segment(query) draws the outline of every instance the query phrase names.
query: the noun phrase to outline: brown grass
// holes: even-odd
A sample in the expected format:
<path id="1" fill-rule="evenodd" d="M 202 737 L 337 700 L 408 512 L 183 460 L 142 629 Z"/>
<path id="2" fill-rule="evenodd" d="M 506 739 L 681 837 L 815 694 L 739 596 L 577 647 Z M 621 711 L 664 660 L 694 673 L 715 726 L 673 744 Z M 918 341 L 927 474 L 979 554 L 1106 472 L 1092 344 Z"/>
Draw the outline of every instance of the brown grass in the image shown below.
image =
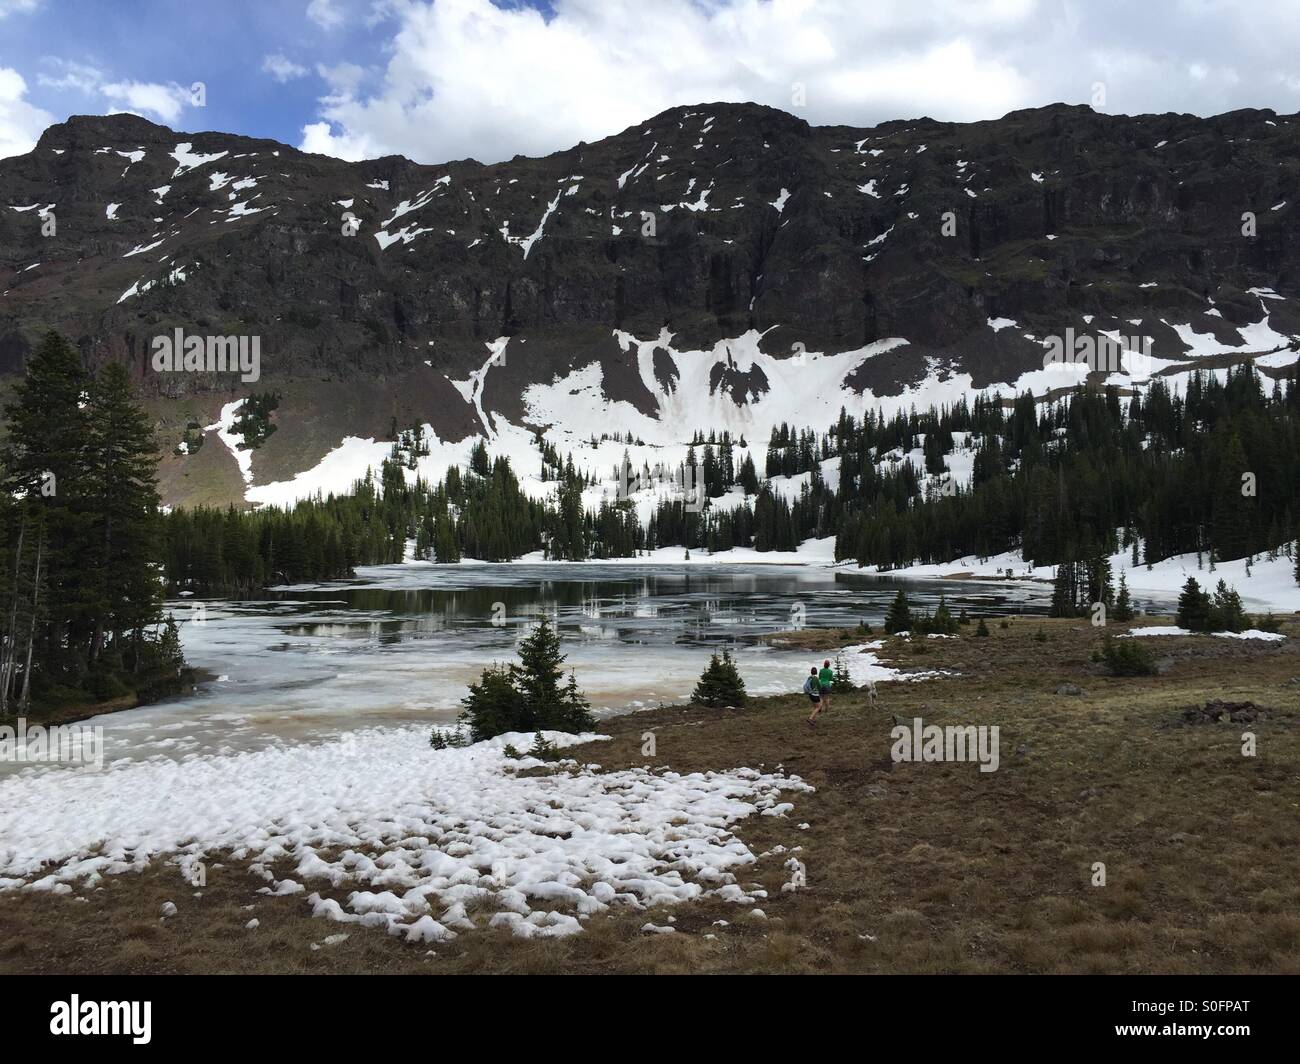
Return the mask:
<path id="1" fill-rule="evenodd" d="M 862 694 L 843 695 L 810 731 L 802 696 L 778 696 L 732 712 L 678 706 L 611 719 L 603 727 L 613 738 L 591 754 L 609 771 L 653 761 L 678 771 L 781 766 L 817 786 L 813 795 L 795 795 L 791 818 L 752 817 L 736 827 L 757 857 L 777 845 L 800 846 L 808 888 L 785 893 L 787 854 L 762 855 L 741 884 L 762 884 L 765 920 L 719 900 L 591 918 L 583 935 L 556 941 L 522 941 L 498 931 L 478 930 L 429 951 L 373 931 L 311 919 L 301 897 L 267 898 L 240 861 L 213 868 L 199 898 L 169 865 L 115 878 L 83 900 L 32 894 L 0 894 L 0 970 L 8 972 L 441 972 L 610 973 L 633 972 L 1097 972 L 1221 973 L 1300 972 L 1300 680 L 1300 625 L 1289 621 L 1283 645 L 1198 637 L 1152 640 L 1167 669 L 1162 677 L 1111 679 L 1089 660 L 1100 636 L 1086 622 L 1017 618 L 985 639 L 930 640 L 919 656 L 901 639 L 885 645 L 903 667 L 954 670 L 961 675 L 880 687 L 881 705 L 870 711 Z M 895 764 L 889 757 L 891 718 L 997 726 L 1001 728 L 1001 769 L 982 775 L 973 764 Z M 1255 701 L 1274 713 L 1256 726 L 1258 757 L 1242 757 L 1240 724 L 1181 726 L 1178 708 L 1212 698 Z M 646 936 L 638 928 L 672 918 L 677 933 Z M 308 945 L 342 930 L 348 941 L 312 952 Z M 642 733 L 656 731 L 656 758 L 641 756 Z M 1082 696 L 1057 696 L 1054 688 L 1067 680 L 1085 688 Z M 157 915 L 164 900 L 176 902 L 180 915 L 164 922 Z M 1106 886 L 1091 886 L 1094 862 L 1106 864 Z"/>

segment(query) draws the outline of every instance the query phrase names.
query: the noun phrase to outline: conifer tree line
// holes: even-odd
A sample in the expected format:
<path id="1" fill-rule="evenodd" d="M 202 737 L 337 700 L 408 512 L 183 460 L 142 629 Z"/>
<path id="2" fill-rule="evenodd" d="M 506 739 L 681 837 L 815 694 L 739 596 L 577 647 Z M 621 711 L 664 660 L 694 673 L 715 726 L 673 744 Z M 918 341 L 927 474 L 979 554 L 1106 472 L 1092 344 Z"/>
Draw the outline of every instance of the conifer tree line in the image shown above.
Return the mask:
<path id="1" fill-rule="evenodd" d="M 344 576 L 356 565 L 398 562 L 412 539 L 416 558 L 507 560 L 536 550 L 549 560 L 622 558 L 666 546 L 717 551 L 749 546 L 761 552 L 794 550 L 806 538 L 837 535 L 836 559 L 890 568 L 1021 550 L 1032 565 L 1059 565 L 1056 610 L 1067 616 L 1099 601 L 1114 605 L 1108 559 L 1119 550 L 1132 550 L 1136 564 L 1199 551 L 1210 563 L 1290 549 L 1300 515 L 1300 463 L 1296 463 L 1300 393 L 1276 384 L 1268 394 L 1249 365 L 1216 374 L 1192 374 L 1185 394 L 1175 394 L 1157 377 L 1144 394 L 1122 397 L 1116 388 L 1082 388 L 1047 405 L 1026 392 L 1011 402 L 980 396 L 941 408 L 854 417 L 843 411 L 824 434 L 782 425 L 772 431 L 760 478 L 743 439 L 697 433 L 676 469 L 634 468 L 627 455 L 611 475 L 628 488 L 584 502 L 584 491 L 599 481 L 538 436 L 543 469 L 555 492 L 547 501 L 528 498 L 506 458 L 491 458 L 480 440 L 465 469 L 452 468 L 438 484 L 405 480 L 417 434 L 405 433 L 376 479 L 369 475 L 348 496 L 311 499 L 287 510 L 265 510 L 241 516 L 209 510 L 172 513 L 166 519 L 169 586 L 200 591 L 238 591 L 260 583 Z M 665 480 L 701 488 L 702 507 L 675 492 L 661 496 L 643 523 L 627 493 Z M 949 478 L 958 453 L 972 470 L 969 487 Z M 772 477 L 801 478 L 797 491 L 774 486 Z M 839 474 L 833 489 L 824 478 L 832 469 Z"/>
<path id="2" fill-rule="evenodd" d="M 6 410 L 0 461 L 3 489 L 0 493 L 0 714 L 133 694 L 146 699 L 179 690 L 186 672 L 175 624 L 163 621 L 159 505 L 156 483 L 157 452 L 150 424 L 133 397 L 127 370 L 111 363 L 94 376 L 87 371 L 79 351 L 53 331 L 38 344 Z"/>
<path id="3" fill-rule="evenodd" d="M 1131 548 L 1136 562 L 1149 564 L 1172 555 L 1201 552 L 1209 561 L 1247 558 L 1273 551 L 1295 539 L 1300 508 L 1300 430 L 1300 392 L 1276 384 L 1267 396 L 1252 367 L 1242 366 L 1221 382 L 1213 375 L 1193 374 L 1185 395 L 1175 395 L 1157 378 L 1145 394 L 1122 398 L 1116 389 L 1078 390 L 1061 402 L 1036 407 L 1030 396 L 1020 396 L 1009 410 L 978 398 L 970 411 L 964 404 L 905 422 L 974 435 L 972 486 L 925 494 L 874 473 L 874 460 L 892 446 L 908 450 L 917 433 L 898 423 L 851 425 L 840 439 L 845 516 L 837 544 L 838 558 L 892 567 L 1019 550 L 1033 565 L 1064 564 L 1074 572 L 1064 594 L 1082 596 L 1098 587 L 1098 559 Z M 856 484 L 845 485 L 856 464 L 861 472 Z"/>

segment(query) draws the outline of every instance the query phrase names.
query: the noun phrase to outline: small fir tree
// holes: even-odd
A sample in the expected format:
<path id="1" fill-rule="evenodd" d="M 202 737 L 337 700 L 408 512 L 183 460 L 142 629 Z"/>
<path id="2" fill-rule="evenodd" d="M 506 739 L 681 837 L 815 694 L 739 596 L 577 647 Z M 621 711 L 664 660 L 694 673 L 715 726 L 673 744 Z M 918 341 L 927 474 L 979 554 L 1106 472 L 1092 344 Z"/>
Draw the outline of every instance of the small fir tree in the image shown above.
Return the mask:
<path id="1" fill-rule="evenodd" d="M 885 619 L 884 626 L 886 633 L 892 634 L 911 630 L 913 623 L 909 604 L 905 593 L 900 587 L 890 607 Z"/>
<path id="2" fill-rule="evenodd" d="M 1125 575 L 1121 573 L 1118 593 L 1112 613 L 1113 619 L 1120 622 L 1132 620 L 1135 615 L 1126 581 Z"/>
<path id="3" fill-rule="evenodd" d="M 732 707 L 744 705 L 747 699 L 745 684 L 728 650 L 724 649 L 719 653 L 713 653 L 692 694 L 692 701 L 714 708 Z"/>

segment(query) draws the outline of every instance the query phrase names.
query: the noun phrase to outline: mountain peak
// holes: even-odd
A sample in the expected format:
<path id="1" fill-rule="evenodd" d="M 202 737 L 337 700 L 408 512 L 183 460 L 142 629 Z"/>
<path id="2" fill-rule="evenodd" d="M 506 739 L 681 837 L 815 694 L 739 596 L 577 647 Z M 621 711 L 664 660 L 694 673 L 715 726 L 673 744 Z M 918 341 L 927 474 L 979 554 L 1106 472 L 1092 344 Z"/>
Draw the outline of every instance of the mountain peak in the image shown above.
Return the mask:
<path id="1" fill-rule="evenodd" d="M 98 147 L 114 142 L 136 141 L 142 144 L 159 144 L 173 141 L 180 135 L 165 125 L 157 124 L 133 113 L 118 113 L 109 115 L 72 115 L 64 122 L 52 125 L 43 132 L 37 144 L 37 149 L 77 149 L 89 146 Z"/>

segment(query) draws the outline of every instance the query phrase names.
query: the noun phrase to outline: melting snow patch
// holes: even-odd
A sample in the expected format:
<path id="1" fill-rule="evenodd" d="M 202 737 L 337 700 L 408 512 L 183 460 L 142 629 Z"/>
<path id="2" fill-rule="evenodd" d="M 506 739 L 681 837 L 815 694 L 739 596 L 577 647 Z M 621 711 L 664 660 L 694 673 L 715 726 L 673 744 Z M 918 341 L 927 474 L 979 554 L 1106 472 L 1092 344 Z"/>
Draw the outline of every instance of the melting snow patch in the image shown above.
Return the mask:
<path id="1" fill-rule="evenodd" d="M 253 473 L 251 468 L 252 450 L 241 448 L 243 437 L 234 433 L 234 427 L 239 410 L 246 400 L 242 398 L 223 405 L 219 419 L 216 423 L 205 427 L 204 431 L 217 431 L 218 436 L 234 456 L 245 484 L 251 485 Z"/>
<path id="2" fill-rule="evenodd" d="M 129 257 L 149 251 L 161 245 L 166 238 L 165 237 L 157 240 L 147 245 L 138 245 L 128 252 L 123 255 L 124 258 Z"/>
<path id="3" fill-rule="evenodd" d="M 248 201 L 242 201 L 237 203 L 226 212 L 228 216 L 226 221 L 232 221 L 242 217 L 247 217 L 266 210 L 268 208 L 251 208 Z"/>
<path id="4" fill-rule="evenodd" d="M 228 151 L 223 151 L 206 155 L 192 151 L 192 143 L 186 142 L 178 144 L 171 154 L 178 164 L 176 169 L 172 175 L 173 179 L 198 167 L 217 160 L 227 155 Z"/>
<path id="5" fill-rule="evenodd" d="M 562 193 L 558 191 L 554 198 L 548 205 L 537 227 L 531 235 L 525 238 L 513 237 L 509 235 L 509 225 L 507 221 L 500 231 L 507 242 L 520 245 L 523 249 L 523 258 L 527 258 L 533 245 L 542 238 L 546 223 L 552 213 L 558 206 Z"/>
<path id="6" fill-rule="evenodd" d="M 379 927 L 418 942 L 445 941 L 470 924 L 464 906 L 495 908 L 488 926 L 506 927 L 522 938 L 577 934 L 583 918 L 616 906 L 642 910 L 711 896 L 752 904 L 735 879 L 757 859 L 730 828 L 739 821 L 777 806 L 782 792 L 810 793 L 802 779 L 748 769 L 688 774 L 639 768 L 605 773 L 570 761 L 552 775 L 520 776 L 517 770 L 543 767 L 535 758 L 506 758 L 505 744 L 528 748 L 530 735 L 506 735 L 464 749 L 430 750 L 425 727 L 364 729 L 337 741 L 187 759 L 119 762 L 96 774 L 63 769 L 21 773 L 0 780 L 0 803 L 15 814 L 0 825 L 0 889 L 34 889 L 33 876 L 48 887 L 101 883 L 103 876 L 141 869 L 162 857 L 181 867 L 227 849 L 257 864 L 292 861 L 298 878 L 346 892 L 343 901 L 314 892 L 306 900 L 314 914 L 337 922 Z M 599 737 L 546 733 L 561 748 Z"/>
<path id="7" fill-rule="evenodd" d="M 783 212 L 784 207 L 789 198 L 790 194 L 789 190 L 783 187 L 780 191 L 778 199 L 769 203 L 779 212 Z"/>
<path id="8" fill-rule="evenodd" d="M 1130 637 L 1175 636 L 1190 636 L 1198 634 L 1187 629 L 1175 626 L 1150 626 L 1131 630 L 1126 635 Z M 1282 641 L 1287 637 L 1279 633 L 1271 633 L 1260 630 L 1253 629 L 1240 632 L 1199 633 L 1221 638 L 1231 638 L 1247 640 Z"/>
<path id="9" fill-rule="evenodd" d="M 404 244 L 409 244 L 418 236 L 432 230 L 411 224 L 391 234 L 386 231 L 381 231 L 373 234 L 379 245 L 381 250 L 385 250 L 391 245 L 399 240 Z"/>

